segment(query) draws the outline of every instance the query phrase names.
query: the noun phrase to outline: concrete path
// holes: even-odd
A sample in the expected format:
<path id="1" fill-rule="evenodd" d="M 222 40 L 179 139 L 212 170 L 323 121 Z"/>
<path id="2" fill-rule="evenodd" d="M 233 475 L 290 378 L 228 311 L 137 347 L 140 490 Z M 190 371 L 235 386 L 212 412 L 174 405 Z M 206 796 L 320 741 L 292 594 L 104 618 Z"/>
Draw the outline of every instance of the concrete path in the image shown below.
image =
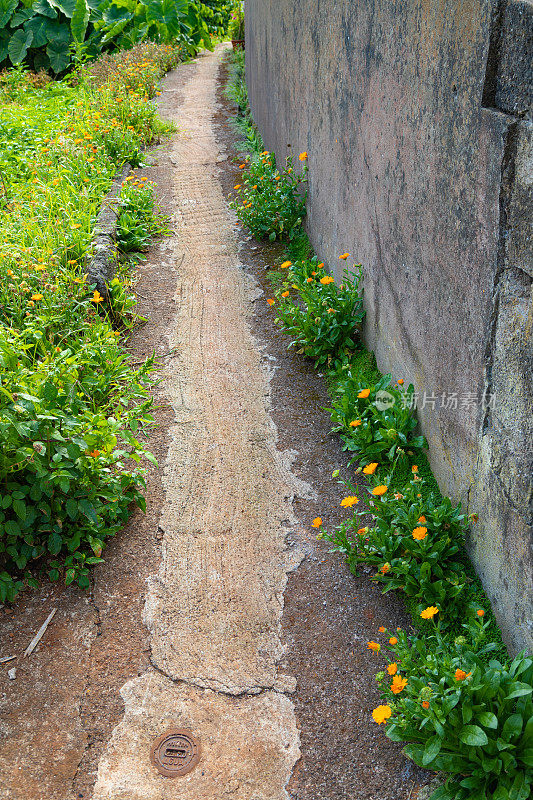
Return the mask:
<path id="1" fill-rule="evenodd" d="M 143 618 L 150 631 L 153 669 L 128 682 L 121 691 L 126 711 L 101 759 L 94 800 L 221 800 L 281 800 L 289 797 L 285 788 L 299 755 L 299 737 L 290 693 L 296 687 L 293 677 L 278 674 L 277 664 L 282 654 L 280 627 L 287 574 L 301 558 L 285 544 L 295 490 L 306 491 L 287 468 L 276 446 L 276 431 L 269 415 L 268 380 L 247 320 L 258 291 L 240 265 L 234 233 L 235 221 L 226 204 L 216 172 L 220 158 L 213 127 L 217 73 L 221 50 L 198 58 L 197 67 L 181 90 L 184 99 L 172 119 L 180 128 L 169 155 L 175 167 L 169 177 L 174 198 L 173 235 L 167 246 L 177 269 L 176 317 L 168 335 L 169 349 L 176 348 L 179 355 L 165 372 L 164 381 L 176 418 L 164 474 L 166 497 L 160 524 L 163 534 L 161 568 L 151 581 Z M 199 766 L 178 782 L 159 775 L 149 761 L 152 740 L 172 727 L 187 728 L 201 741 L 202 758 Z"/>

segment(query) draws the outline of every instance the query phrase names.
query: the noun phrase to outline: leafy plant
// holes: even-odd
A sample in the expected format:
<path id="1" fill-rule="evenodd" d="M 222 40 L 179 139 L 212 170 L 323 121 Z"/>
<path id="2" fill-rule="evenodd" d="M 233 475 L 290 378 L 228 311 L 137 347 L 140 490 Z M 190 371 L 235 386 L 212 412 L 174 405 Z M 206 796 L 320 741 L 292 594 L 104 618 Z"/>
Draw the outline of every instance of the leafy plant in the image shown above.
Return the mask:
<path id="1" fill-rule="evenodd" d="M 120 250 L 125 253 L 144 250 L 155 236 L 163 234 L 166 230 L 162 214 L 156 210 L 153 186 L 150 182 L 135 179 L 131 183 L 127 178 L 122 187 L 118 203 L 119 211 L 117 230 L 117 241 Z"/>

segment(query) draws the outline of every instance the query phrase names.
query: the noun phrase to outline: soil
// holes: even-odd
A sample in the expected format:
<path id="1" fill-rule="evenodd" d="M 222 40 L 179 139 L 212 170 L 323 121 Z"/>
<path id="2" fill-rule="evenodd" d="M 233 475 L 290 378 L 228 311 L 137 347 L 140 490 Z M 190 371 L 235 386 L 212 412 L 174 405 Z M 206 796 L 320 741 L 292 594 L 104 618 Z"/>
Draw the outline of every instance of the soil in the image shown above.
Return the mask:
<path id="1" fill-rule="evenodd" d="M 429 777 L 409 763 L 370 718 L 370 712 L 380 700 L 374 677 L 380 662 L 365 646 L 382 624 L 390 628 L 408 624 L 398 597 L 382 595 L 367 573 L 352 577 L 341 558 L 319 541 L 309 523 L 319 515 L 329 529 L 341 520 L 342 489 L 330 475 L 339 466 L 357 482 L 337 437 L 331 435 L 324 378 L 302 357 L 287 349 L 288 339 L 273 323 L 274 315 L 264 300 L 269 295 L 268 270 L 283 253 L 279 245 L 264 245 L 234 230 L 245 284 L 257 287 L 241 297 L 263 368 L 268 370 L 270 396 L 264 404 L 277 430 L 276 446 L 285 464 L 290 457 L 295 486 L 287 525 L 288 550 L 299 558 L 275 572 L 275 579 L 288 572 L 280 630 L 273 615 L 269 642 L 276 673 L 296 677 L 296 691 L 275 685 L 270 666 L 259 671 L 252 658 L 249 682 L 230 681 L 218 692 L 211 672 L 197 681 L 161 646 L 153 652 L 158 623 L 152 618 L 149 629 L 143 623 L 143 609 L 163 560 L 171 527 L 165 509 L 169 488 L 162 468 L 176 441 L 176 406 L 167 389 L 178 356 L 168 343 L 179 309 L 183 262 L 170 256 L 166 239 L 153 245 L 137 271 L 138 311 L 150 321 L 133 333 L 127 346 L 137 361 L 156 351 L 163 380 L 157 390 L 156 428 L 149 435 L 150 448 L 162 466 L 149 472 L 146 516 L 137 511 L 105 551 L 105 562 L 94 571 L 91 594 L 46 584 L 0 612 L 1 655 L 18 655 L 16 660 L 0 668 L 0 797 L 4 800 L 67 800 L 92 797 L 99 763 L 104 776 L 113 757 L 113 741 L 123 741 L 141 688 L 149 686 L 156 716 L 158 692 L 169 706 L 200 709 L 194 720 L 205 725 L 205 738 L 215 742 L 219 720 L 234 720 L 235 732 L 245 740 L 258 721 L 279 720 L 271 726 L 291 757 L 271 762 L 292 776 L 286 789 L 292 800 L 414 800 Z M 213 173 L 228 197 L 239 173 L 234 157 L 236 137 L 231 121 L 236 109 L 222 97 L 226 67 L 220 66 L 217 103 L 213 108 L 218 153 Z M 150 165 L 138 172 L 157 183 L 161 209 L 175 216 L 176 179 L 169 174 L 176 166 L 170 141 L 150 152 Z M 165 82 L 159 103 L 163 116 L 178 112 L 201 61 L 180 66 Z M 27 660 L 20 655 L 53 607 L 59 609 L 42 642 Z M 184 783 L 168 782 L 142 798 L 190 797 Z M 256 799 L 236 777 L 219 785 L 220 795 Z M 220 751 L 219 760 L 240 761 L 236 751 Z M 262 787 L 261 799 L 273 800 L 279 795 Z M 212 787 L 192 796 L 202 800 L 212 797 Z M 8 680 L 7 669 L 16 666 L 16 680 Z M 299 752 L 291 728 L 299 730 Z M 305 498 L 304 482 L 312 488 Z"/>

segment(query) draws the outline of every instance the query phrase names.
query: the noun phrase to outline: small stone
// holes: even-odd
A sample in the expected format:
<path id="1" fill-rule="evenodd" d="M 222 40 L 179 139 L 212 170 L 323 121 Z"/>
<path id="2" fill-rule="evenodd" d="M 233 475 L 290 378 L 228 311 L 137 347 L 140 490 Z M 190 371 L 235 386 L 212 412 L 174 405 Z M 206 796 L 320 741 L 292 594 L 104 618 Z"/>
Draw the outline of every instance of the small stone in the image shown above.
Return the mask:
<path id="1" fill-rule="evenodd" d="M 9 669 L 7 673 L 10 680 L 15 680 L 16 676 L 16 668 L 14 667 L 10 669 Z"/>

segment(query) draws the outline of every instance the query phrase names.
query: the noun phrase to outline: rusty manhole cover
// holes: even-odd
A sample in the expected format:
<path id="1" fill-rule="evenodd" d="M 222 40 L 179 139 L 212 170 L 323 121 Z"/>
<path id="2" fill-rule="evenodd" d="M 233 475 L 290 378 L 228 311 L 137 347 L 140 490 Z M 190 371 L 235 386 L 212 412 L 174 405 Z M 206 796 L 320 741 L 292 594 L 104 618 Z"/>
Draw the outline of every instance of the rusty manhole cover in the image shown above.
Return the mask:
<path id="1" fill-rule="evenodd" d="M 161 774 L 170 778 L 183 776 L 192 770 L 198 763 L 200 759 L 200 745 L 189 730 L 182 729 L 168 731 L 157 739 L 152 747 L 151 754 L 152 762 Z"/>

